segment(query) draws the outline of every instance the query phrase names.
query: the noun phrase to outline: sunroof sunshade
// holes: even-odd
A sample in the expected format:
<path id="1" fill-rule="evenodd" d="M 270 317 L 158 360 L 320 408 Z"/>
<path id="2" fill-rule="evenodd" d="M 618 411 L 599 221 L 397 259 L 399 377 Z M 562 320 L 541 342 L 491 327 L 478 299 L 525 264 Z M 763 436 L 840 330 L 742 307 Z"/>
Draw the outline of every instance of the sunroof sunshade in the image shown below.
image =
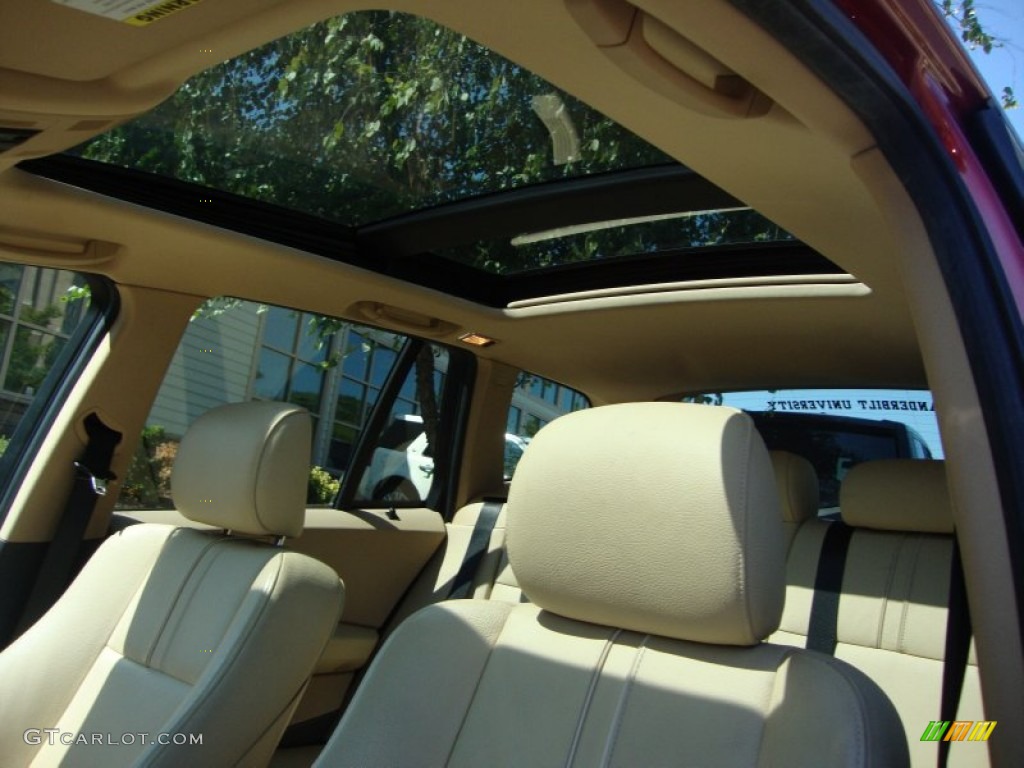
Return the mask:
<path id="1" fill-rule="evenodd" d="M 76 149 L 82 157 L 195 183 L 296 210 L 355 227 L 444 203 L 552 180 L 674 162 L 671 158 L 607 118 L 488 49 L 427 19 L 391 12 L 357 12 L 323 22 L 216 66 L 186 82 L 172 97 L 151 112 Z"/>

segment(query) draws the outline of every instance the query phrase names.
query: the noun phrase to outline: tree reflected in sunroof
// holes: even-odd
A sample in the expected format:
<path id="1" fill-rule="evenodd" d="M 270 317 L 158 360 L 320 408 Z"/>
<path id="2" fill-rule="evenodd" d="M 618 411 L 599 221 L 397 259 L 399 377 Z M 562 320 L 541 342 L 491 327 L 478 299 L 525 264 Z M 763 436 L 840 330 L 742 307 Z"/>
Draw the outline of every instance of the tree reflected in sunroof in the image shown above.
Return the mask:
<path id="1" fill-rule="evenodd" d="M 465 37 L 425 19 L 391 12 L 358 12 L 323 22 L 219 65 L 189 80 L 168 100 L 149 113 L 73 150 L 82 157 L 191 182 L 297 210 L 344 224 L 359 225 L 444 203 L 545 181 L 674 162 L 668 156 L 540 78 Z"/>

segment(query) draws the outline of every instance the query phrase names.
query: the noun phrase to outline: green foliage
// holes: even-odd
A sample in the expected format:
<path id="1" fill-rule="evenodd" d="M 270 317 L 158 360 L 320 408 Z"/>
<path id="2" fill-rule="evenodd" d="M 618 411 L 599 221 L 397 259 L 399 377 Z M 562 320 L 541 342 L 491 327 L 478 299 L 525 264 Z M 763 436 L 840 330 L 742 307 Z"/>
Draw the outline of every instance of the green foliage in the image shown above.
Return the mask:
<path id="1" fill-rule="evenodd" d="M 10 438 L 4 435 L 0 435 L 0 456 L 3 456 L 10 442 Z"/>
<path id="2" fill-rule="evenodd" d="M 121 506 L 146 509 L 163 508 L 172 508 L 170 485 L 170 477 L 179 442 L 167 437 L 164 427 L 155 425 L 144 428 L 131 464 L 123 482 L 119 500 Z"/>
<path id="3" fill-rule="evenodd" d="M 963 0 L 958 5 L 951 0 L 941 0 L 939 5 L 944 16 L 955 24 L 959 31 L 962 40 L 971 51 L 980 47 L 987 55 L 995 48 L 1003 47 L 1004 42 L 988 33 L 983 27 L 977 15 L 977 11 L 974 0 Z"/>
<path id="4" fill-rule="evenodd" d="M 311 466 L 308 483 L 307 504 L 329 504 L 337 494 L 340 487 L 340 480 L 335 478 L 324 469 L 318 466 Z"/>
<path id="5" fill-rule="evenodd" d="M 1007 86 L 1003 88 L 1000 98 L 1003 109 L 1006 110 L 1014 109 L 1019 107 L 1019 103 L 1015 96 L 1013 89 Z"/>
<path id="6" fill-rule="evenodd" d="M 88 284 L 70 285 L 59 301 L 69 303 L 79 301 L 87 301 L 91 299 L 91 287 Z"/>
<path id="7" fill-rule="evenodd" d="M 989 54 L 995 49 L 1005 47 L 1007 41 L 989 33 L 981 23 L 974 0 L 964 0 L 958 4 L 950 0 L 935 0 L 943 15 L 960 34 L 961 39 L 970 50 L 981 49 L 985 54 Z M 1004 86 L 999 95 L 1000 104 L 1004 110 L 1016 109 L 1019 105 L 1012 87 Z"/>
<path id="8" fill-rule="evenodd" d="M 26 305 L 21 308 L 19 316 L 19 321 L 44 327 L 48 327 L 52 320 L 62 316 L 63 311 L 58 305 L 50 305 L 40 308 L 36 308 Z"/>
<path id="9" fill-rule="evenodd" d="M 10 391 L 26 394 L 33 393 L 37 390 L 49 371 L 64 342 L 55 336 L 19 326 L 15 333 L 15 340 L 12 347 L 4 387 Z M 28 308 L 22 308 L 22 319 L 29 312 Z M 40 313 L 39 317 L 46 316 Z"/>

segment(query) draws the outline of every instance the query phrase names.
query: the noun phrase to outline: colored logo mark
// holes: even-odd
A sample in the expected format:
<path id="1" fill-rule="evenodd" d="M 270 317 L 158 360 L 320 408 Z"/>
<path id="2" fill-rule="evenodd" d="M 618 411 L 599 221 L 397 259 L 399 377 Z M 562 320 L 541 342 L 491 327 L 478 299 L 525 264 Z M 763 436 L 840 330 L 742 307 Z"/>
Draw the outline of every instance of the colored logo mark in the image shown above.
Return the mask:
<path id="1" fill-rule="evenodd" d="M 987 741 L 995 728 L 997 721 L 930 721 L 921 737 L 920 741 Z"/>

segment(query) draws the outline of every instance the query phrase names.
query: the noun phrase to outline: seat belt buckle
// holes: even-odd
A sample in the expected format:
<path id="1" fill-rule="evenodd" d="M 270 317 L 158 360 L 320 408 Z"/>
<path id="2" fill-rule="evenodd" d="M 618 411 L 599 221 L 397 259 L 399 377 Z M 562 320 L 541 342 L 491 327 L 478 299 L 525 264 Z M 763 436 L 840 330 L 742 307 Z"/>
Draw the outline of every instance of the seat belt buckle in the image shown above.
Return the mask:
<path id="1" fill-rule="evenodd" d="M 107 495 L 108 484 L 116 479 L 116 476 L 109 474 L 102 476 L 96 474 L 81 462 L 75 461 L 73 464 L 78 477 L 89 480 L 91 489 L 96 496 L 101 497 Z"/>

